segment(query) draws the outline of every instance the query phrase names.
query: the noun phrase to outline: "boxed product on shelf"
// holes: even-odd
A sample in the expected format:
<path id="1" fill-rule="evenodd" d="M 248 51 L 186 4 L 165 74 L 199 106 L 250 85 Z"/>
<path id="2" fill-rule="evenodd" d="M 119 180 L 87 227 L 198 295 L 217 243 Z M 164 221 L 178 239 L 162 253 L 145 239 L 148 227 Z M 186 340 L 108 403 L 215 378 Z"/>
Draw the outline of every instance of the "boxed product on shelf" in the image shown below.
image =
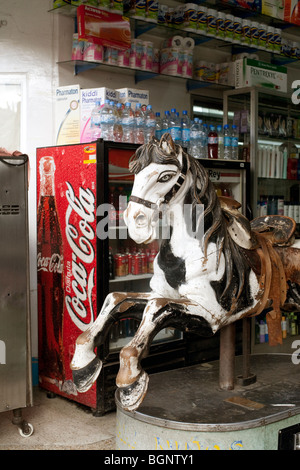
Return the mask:
<path id="1" fill-rule="evenodd" d="M 80 142 L 91 142 L 90 127 L 90 123 L 91 113 L 96 104 L 96 101 L 100 101 L 101 106 L 105 101 L 107 99 L 115 101 L 119 101 L 119 93 L 115 89 L 111 89 L 106 87 L 97 88 L 85 89 L 80 90 Z"/>
<path id="2" fill-rule="evenodd" d="M 214 83 L 218 82 L 219 72 L 219 64 L 216 64 L 202 60 L 197 62 L 194 65 L 194 76 L 202 81 L 209 82 L 214 82 Z"/>
<path id="3" fill-rule="evenodd" d="M 243 58 L 235 61 L 235 88 L 250 87 L 252 86 L 265 87 L 283 92 L 287 92 L 287 68 L 283 66 L 275 65 L 249 58 Z"/>
<path id="4" fill-rule="evenodd" d="M 85 5 L 80 5 L 77 10 L 78 34 L 78 38 L 81 39 L 108 47 L 112 47 L 123 50 L 129 49 L 131 44 L 131 31 L 129 19 L 124 17 L 117 13 L 115 13 L 91 6 Z"/>
<path id="5" fill-rule="evenodd" d="M 300 13 L 298 4 L 298 0 L 285 0 L 284 5 L 284 21 L 286 21 L 295 24 L 300 25 Z"/>
<path id="6" fill-rule="evenodd" d="M 64 145 L 68 144 L 79 143 L 80 139 L 80 89 L 79 85 L 68 85 L 70 86 L 57 87 L 55 93 L 55 127 L 55 145 Z"/>
<path id="7" fill-rule="evenodd" d="M 256 1 L 250 0 L 223 0 L 223 3 L 227 4 L 234 7 L 240 7 L 246 9 L 253 10 L 251 11 L 256 11 L 257 13 L 261 13 L 261 0 L 254 0 Z"/>
<path id="8" fill-rule="evenodd" d="M 149 91 L 147 90 L 143 90 L 131 88 L 121 88 L 116 90 L 119 92 L 119 101 L 122 103 L 130 102 L 134 110 L 135 108 L 136 103 L 141 103 L 142 107 L 146 107 L 149 103 Z"/>
<path id="9" fill-rule="evenodd" d="M 275 2 L 271 0 L 262 0 L 262 14 L 265 15 L 270 16 L 273 18 L 281 19 L 281 21 L 284 17 L 284 11 L 283 2 Z"/>

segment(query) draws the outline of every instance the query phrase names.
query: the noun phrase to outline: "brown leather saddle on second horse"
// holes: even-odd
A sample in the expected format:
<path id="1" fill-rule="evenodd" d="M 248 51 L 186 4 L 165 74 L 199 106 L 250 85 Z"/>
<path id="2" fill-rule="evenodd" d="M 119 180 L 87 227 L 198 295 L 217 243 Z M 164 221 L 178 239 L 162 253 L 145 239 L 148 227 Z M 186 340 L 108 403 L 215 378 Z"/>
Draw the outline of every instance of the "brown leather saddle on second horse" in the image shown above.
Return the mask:
<path id="1" fill-rule="evenodd" d="M 225 197 L 219 197 L 224 216 L 227 222 L 228 230 L 229 234 L 236 244 L 240 246 L 245 257 L 250 266 L 258 277 L 260 287 L 258 301 L 254 308 L 249 310 L 245 316 L 255 316 L 260 314 L 264 310 L 268 310 L 266 317 L 268 326 L 269 344 L 274 345 L 282 343 L 281 321 L 281 310 L 285 303 L 288 288 L 286 275 L 279 248 L 291 247 L 295 240 L 295 236 L 296 224 L 294 220 L 286 216 L 274 215 L 262 216 L 250 221 L 238 210 L 242 205 L 233 199 Z"/>

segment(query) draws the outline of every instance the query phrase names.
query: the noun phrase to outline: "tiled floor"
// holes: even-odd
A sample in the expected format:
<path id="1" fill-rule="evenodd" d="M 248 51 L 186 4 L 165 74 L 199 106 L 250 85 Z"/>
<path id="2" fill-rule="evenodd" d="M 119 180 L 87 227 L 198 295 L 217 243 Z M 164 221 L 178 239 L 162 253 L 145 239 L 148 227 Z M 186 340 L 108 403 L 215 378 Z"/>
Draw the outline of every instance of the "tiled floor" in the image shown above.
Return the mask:
<path id="1" fill-rule="evenodd" d="M 0 413 L 0 450 L 94 450 L 115 449 L 115 430 L 116 412 L 108 413 L 101 417 L 94 417 L 90 411 L 76 403 L 60 397 L 49 399 L 46 392 L 35 386 L 33 392 L 35 406 L 23 409 L 22 415 L 24 419 L 33 426 L 33 434 L 29 437 L 22 437 L 19 432 L 18 427 L 12 423 L 13 412 L 11 411 Z"/>

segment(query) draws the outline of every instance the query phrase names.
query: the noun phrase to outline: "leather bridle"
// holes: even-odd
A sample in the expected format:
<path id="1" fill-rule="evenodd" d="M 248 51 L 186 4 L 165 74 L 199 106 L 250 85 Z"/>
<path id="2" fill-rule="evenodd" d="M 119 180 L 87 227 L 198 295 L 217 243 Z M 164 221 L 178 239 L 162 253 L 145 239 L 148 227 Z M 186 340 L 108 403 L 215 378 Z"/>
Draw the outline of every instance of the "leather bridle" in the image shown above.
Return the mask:
<path id="1" fill-rule="evenodd" d="M 170 190 L 165 194 L 164 198 L 160 198 L 157 202 L 152 202 L 133 195 L 130 196 L 129 201 L 135 202 L 143 205 L 146 207 L 154 210 L 159 208 L 162 203 L 168 204 L 176 195 L 185 180 L 187 172 L 187 158 L 183 155 L 183 161 L 181 171 L 176 181 Z"/>

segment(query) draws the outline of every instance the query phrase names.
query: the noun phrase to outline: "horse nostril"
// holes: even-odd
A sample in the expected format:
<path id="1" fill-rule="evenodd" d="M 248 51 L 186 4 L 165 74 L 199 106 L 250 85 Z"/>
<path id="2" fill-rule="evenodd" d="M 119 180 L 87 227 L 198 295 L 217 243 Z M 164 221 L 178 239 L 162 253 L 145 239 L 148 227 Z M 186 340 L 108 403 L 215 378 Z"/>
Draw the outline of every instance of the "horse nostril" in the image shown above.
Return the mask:
<path id="1" fill-rule="evenodd" d="M 144 226 L 146 224 L 147 220 L 145 215 L 141 214 L 140 214 L 136 217 L 135 221 L 137 226 Z"/>

